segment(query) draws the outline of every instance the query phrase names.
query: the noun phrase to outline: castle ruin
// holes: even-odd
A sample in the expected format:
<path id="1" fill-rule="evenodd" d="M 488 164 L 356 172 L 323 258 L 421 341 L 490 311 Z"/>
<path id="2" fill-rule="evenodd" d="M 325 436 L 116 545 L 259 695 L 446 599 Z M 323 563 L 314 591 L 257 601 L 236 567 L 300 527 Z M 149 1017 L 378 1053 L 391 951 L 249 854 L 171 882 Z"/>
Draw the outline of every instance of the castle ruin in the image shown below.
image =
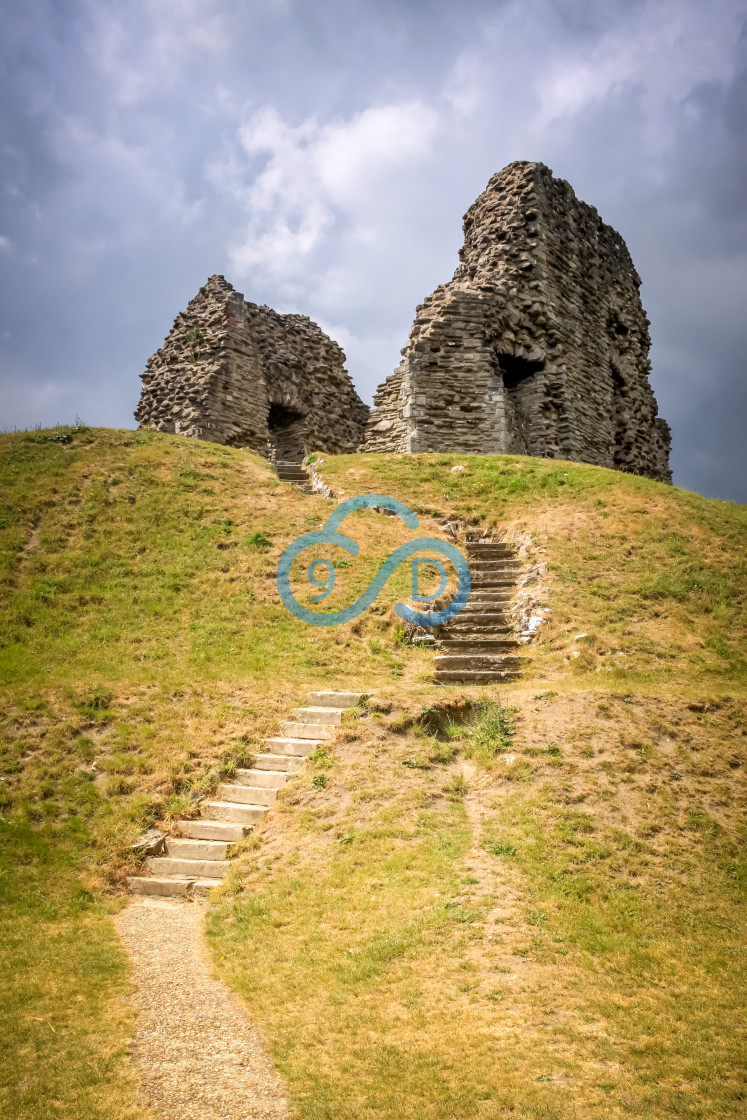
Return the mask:
<path id="1" fill-rule="evenodd" d="M 300 462 L 308 451 L 343 453 L 356 451 L 362 442 L 369 408 L 359 399 L 344 365 L 345 356 L 340 347 L 306 316 L 280 313 L 249 302 L 221 276 L 213 275 L 177 319 L 163 347 L 149 359 L 143 378 L 142 394 L 135 416 L 141 427 L 205 439 L 230 446 L 249 448 L 274 461 Z"/>
<path id="2" fill-rule="evenodd" d="M 567 181 L 556 179 L 542 163 L 518 161 L 498 172 L 464 217 L 464 244 L 453 280 L 440 286 L 419 306 L 401 364 L 376 393 L 364 450 L 386 452 L 516 453 L 577 460 L 669 481 L 670 428 L 659 416 L 648 378 L 650 337 L 639 295 L 640 280 L 622 237 L 601 220 L 595 208 L 579 201 Z"/>
<path id="3" fill-rule="evenodd" d="M 669 481 L 670 427 L 659 416 L 650 383 L 648 322 L 639 297 L 640 281 L 623 238 L 542 163 L 517 161 L 497 173 L 464 217 L 464 244 L 455 274 L 420 304 L 400 366 L 378 389 L 371 414 L 352 386 L 341 348 L 305 315 L 282 314 L 247 301 L 221 276 L 212 276 L 176 321 L 162 348 L 148 362 L 136 416 L 141 426 L 252 449 L 272 460 L 299 463 L 307 452 L 347 453 L 359 450 L 379 452 L 515 453 L 580 461 Z"/>

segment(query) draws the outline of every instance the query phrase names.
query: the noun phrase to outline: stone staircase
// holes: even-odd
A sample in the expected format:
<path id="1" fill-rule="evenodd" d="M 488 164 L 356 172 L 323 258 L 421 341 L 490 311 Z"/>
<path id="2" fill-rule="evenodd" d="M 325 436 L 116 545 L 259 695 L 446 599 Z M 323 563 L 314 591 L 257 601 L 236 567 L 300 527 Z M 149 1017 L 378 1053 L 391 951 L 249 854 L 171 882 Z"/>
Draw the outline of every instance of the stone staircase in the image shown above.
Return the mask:
<path id="1" fill-rule="evenodd" d="M 238 769 L 231 781 L 220 784 L 217 799 L 203 801 L 200 806 L 201 818 L 177 821 L 178 836 L 164 837 L 160 850 L 145 861 L 146 875 L 130 877 L 127 884 L 133 894 L 168 897 L 187 897 L 206 894 L 210 889 L 220 884 L 228 869 L 227 852 L 230 845 L 242 839 L 274 804 L 278 792 L 299 769 L 306 757 L 332 735 L 334 727 L 340 725 L 344 709 L 357 705 L 365 694 L 324 691 L 309 693 L 306 707 L 291 710 L 293 719 L 281 724 L 280 736 L 264 740 L 268 752 L 257 755 L 251 769 Z"/>
<path id="2" fill-rule="evenodd" d="M 297 462 L 283 461 L 277 461 L 275 465 L 278 477 L 282 480 L 297 485 L 304 486 L 308 486 L 310 482 L 309 474 L 302 464 Z"/>
<path id="3" fill-rule="evenodd" d="M 521 660 L 516 654 L 519 644 L 510 626 L 510 611 L 521 563 L 510 546 L 504 542 L 474 541 L 467 543 L 466 549 L 472 576 L 472 590 L 467 604 L 451 622 L 434 629 L 439 652 L 435 658 L 434 682 L 442 684 L 453 683 L 484 683 L 516 680 L 520 675 Z"/>

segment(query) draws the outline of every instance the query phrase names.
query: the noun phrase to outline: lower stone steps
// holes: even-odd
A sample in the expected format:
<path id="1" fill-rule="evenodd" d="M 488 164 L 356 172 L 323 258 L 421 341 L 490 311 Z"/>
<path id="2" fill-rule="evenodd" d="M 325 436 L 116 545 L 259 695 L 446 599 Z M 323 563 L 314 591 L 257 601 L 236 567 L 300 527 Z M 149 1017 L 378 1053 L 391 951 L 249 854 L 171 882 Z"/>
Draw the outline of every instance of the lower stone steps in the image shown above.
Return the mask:
<path id="1" fill-rule="evenodd" d="M 291 709 L 291 715 L 300 723 L 306 725 L 312 724 L 317 725 L 325 725 L 336 726 L 340 724 L 342 716 L 342 710 L 332 708 L 328 706 L 307 706 L 309 707 Z"/>
<path id="2" fill-rule="evenodd" d="M 343 709 L 357 707 L 361 700 L 366 699 L 368 695 L 345 691 L 338 692 L 324 691 L 308 693 L 307 704 L 311 707 L 336 707 Z"/>
<path id="3" fill-rule="evenodd" d="M 246 804 L 254 806 L 271 806 L 276 802 L 277 790 L 270 788 L 237 784 L 225 784 L 220 786 L 218 792 L 221 799 L 229 802 Z"/>
<path id="4" fill-rule="evenodd" d="M 235 773 L 235 780 L 241 784 L 270 789 L 280 789 L 288 782 L 289 771 L 264 769 L 237 769 Z"/>
<path id="5" fill-rule="evenodd" d="M 257 754 L 254 758 L 254 768 L 258 770 L 283 771 L 287 774 L 291 774 L 296 773 L 301 763 L 302 759 L 295 756 L 283 755 L 276 753 Z"/>
<path id="6" fill-rule="evenodd" d="M 189 839 L 169 838 L 166 843 L 166 854 L 171 858 L 183 860 L 199 860 L 220 861 L 225 860 L 229 843 L 225 841 L 217 841 L 211 838 Z"/>
<path id="7" fill-rule="evenodd" d="M 128 887 L 133 894 L 183 898 L 206 895 L 221 883 L 228 870 L 227 855 L 229 846 L 240 841 L 274 804 L 278 792 L 299 769 L 307 756 L 327 740 L 341 720 L 344 709 L 359 703 L 365 694 L 321 691 L 309 695 L 306 707 L 293 710 L 299 721 L 282 723 L 283 736 L 265 740 L 269 751 L 255 757 L 251 767 L 236 769 L 232 780 L 222 783 L 218 790 L 218 800 L 206 800 L 200 804 L 201 819 L 180 820 L 176 826 L 179 836 L 166 838 L 163 854 L 150 856 L 143 866 L 150 874 L 128 877 Z"/>
<path id="8" fill-rule="evenodd" d="M 325 741 L 318 737 L 311 737 L 307 738 L 284 736 L 263 740 L 270 749 L 271 753 L 275 756 L 305 757 Z M 300 725 L 292 725 L 296 728 Z"/>
<path id="9" fill-rule="evenodd" d="M 282 736 L 291 741 L 295 740 L 322 739 L 330 738 L 334 731 L 333 727 L 318 723 L 282 722 L 280 728 Z M 278 740 L 265 740 L 277 742 Z"/>
<path id="10" fill-rule="evenodd" d="M 163 857 L 150 857 L 146 862 L 145 866 L 157 878 L 185 877 L 222 879 L 228 869 L 225 861 L 197 859 L 182 859 Z"/>
<path id="11" fill-rule="evenodd" d="M 177 826 L 182 836 L 199 839 L 224 841 L 228 844 L 236 843 L 243 839 L 251 830 L 251 826 L 247 826 L 223 821 L 195 819 L 197 820 L 180 820 Z"/>
<path id="12" fill-rule="evenodd" d="M 162 878 L 150 877 L 129 877 L 127 881 L 130 892 L 137 895 L 145 895 L 149 896 L 187 898 L 193 895 L 206 894 L 215 887 L 221 885 L 222 880 L 217 878 Z"/>
<path id="13" fill-rule="evenodd" d="M 248 825 L 253 825 L 259 822 L 267 810 L 266 806 L 245 805 L 239 802 L 215 801 L 206 801 L 200 807 L 208 814 L 210 819 L 221 820 Z"/>

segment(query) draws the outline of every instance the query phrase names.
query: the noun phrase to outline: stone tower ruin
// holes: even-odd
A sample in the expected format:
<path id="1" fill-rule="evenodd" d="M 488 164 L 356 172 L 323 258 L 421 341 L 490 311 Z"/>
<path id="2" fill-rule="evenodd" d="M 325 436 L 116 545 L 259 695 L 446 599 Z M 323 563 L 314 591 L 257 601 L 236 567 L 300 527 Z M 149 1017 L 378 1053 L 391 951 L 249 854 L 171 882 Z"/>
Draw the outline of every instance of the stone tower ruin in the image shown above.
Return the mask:
<path id="1" fill-rule="evenodd" d="M 340 347 L 306 316 L 280 313 L 247 301 L 221 276 L 213 275 L 177 319 L 162 348 L 149 359 L 143 378 L 142 394 L 135 416 L 141 427 L 200 438 L 235 447 L 247 447 L 274 461 L 300 462 L 307 452 L 347 453 L 356 451 L 363 440 L 369 408 L 360 400 L 344 367 L 345 356 Z"/>
<path id="2" fill-rule="evenodd" d="M 657 414 L 657 404 L 648 380 L 650 336 L 639 294 L 640 282 L 623 238 L 601 220 L 595 208 L 578 200 L 571 186 L 540 163 L 518 161 L 498 172 L 464 217 L 464 244 L 453 280 L 440 286 L 419 306 L 401 364 L 376 393 L 364 450 L 387 452 L 517 453 L 577 460 L 669 481 L 670 428 Z"/>

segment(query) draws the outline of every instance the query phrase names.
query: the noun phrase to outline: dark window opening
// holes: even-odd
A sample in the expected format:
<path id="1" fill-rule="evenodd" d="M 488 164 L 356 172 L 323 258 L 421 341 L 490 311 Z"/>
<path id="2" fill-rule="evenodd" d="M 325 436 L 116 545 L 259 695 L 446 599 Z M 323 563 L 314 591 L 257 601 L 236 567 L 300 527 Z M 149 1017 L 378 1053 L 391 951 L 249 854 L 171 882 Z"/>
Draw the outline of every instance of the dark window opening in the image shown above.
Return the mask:
<path id="1" fill-rule="evenodd" d="M 306 415 L 279 404 L 270 404 L 268 417 L 269 438 L 268 442 L 269 458 L 275 462 L 286 462 L 301 463 L 306 453 L 305 441 L 306 433 Z"/>
<path id="2" fill-rule="evenodd" d="M 516 389 L 523 381 L 544 369 L 545 364 L 543 360 L 534 361 L 508 354 L 497 354 L 498 361 L 503 374 L 503 381 L 506 389 L 510 392 Z"/>

